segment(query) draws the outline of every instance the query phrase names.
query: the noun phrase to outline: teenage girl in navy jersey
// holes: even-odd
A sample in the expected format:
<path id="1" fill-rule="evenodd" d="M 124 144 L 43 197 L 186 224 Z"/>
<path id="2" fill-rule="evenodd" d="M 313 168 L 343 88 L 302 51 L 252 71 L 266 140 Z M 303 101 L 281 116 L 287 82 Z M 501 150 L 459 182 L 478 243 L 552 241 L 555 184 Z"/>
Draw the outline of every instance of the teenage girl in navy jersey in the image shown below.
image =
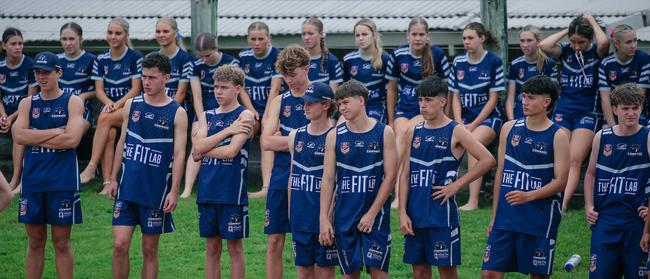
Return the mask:
<path id="1" fill-rule="evenodd" d="M 309 52 L 311 57 L 309 71 L 309 80 L 312 82 L 321 82 L 327 84 L 335 91 L 339 84 L 343 82 L 343 74 L 340 62 L 328 49 L 325 42 L 325 34 L 322 21 L 316 17 L 312 17 L 303 22 L 301 29 L 301 35 L 304 46 Z"/>
<path id="2" fill-rule="evenodd" d="M 163 54 L 171 60 L 172 66 L 170 79 L 165 86 L 167 95 L 174 99 L 177 103 L 186 108 L 186 97 L 189 84 L 188 71 L 191 64 L 195 59 L 186 51 L 178 34 L 178 25 L 175 19 L 170 17 L 162 17 L 157 21 L 155 29 L 156 33 L 155 38 L 160 47 L 159 53 Z"/>

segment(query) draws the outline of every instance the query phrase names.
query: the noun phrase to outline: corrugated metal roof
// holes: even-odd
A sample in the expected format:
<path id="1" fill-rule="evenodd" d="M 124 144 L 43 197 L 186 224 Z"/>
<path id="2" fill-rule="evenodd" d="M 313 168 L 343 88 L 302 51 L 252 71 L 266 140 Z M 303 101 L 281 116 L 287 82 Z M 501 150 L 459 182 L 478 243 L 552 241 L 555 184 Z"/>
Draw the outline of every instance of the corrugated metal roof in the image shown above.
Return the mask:
<path id="1" fill-rule="evenodd" d="M 641 28 L 637 30 L 637 39 L 641 41 L 650 41 L 650 26 L 646 26 L 648 27 Z"/>
<path id="2" fill-rule="evenodd" d="M 269 25 L 272 35 L 291 34 L 299 34 L 301 23 L 310 16 L 318 16 L 323 20 L 327 33 L 350 33 L 355 22 L 364 17 L 372 18 L 377 24 L 380 31 L 404 32 L 411 18 L 416 15 L 426 17 L 431 29 L 459 30 L 472 21 L 479 21 L 480 0 L 440 0 L 432 1 L 410 0 L 364 0 L 354 1 L 332 0 L 220 0 L 219 4 L 217 23 L 218 33 L 222 36 L 245 36 L 248 24 L 254 21 L 264 21 Z M 84 27 L 84 37 L 88 40 L 103 40 L 108 19 L 117 16 L 126 17 L 131 25 L 131 38 L 143 40 L 153 39 L 155 22 L 159 16 L 173 16 L 178 20 L 181 32 L 189 36 L 190 30 L 191 0 L 22 0 L 0 0 L 0 30 L 10 26 L 21 28 L 27 40 L 58 40 L 58 26 L 73 19 Z M 528 24 L 535 24 L 544 29 L 566 27 L 573 17 L 589 10 L 606 25 L 630 15 L 644 11 L 650 11 L 650 0 L 625 0 L 624 4 L 611 0 L 508 0 L 508 15 L 509 27 L 513 29 L 520 28 Z"/>

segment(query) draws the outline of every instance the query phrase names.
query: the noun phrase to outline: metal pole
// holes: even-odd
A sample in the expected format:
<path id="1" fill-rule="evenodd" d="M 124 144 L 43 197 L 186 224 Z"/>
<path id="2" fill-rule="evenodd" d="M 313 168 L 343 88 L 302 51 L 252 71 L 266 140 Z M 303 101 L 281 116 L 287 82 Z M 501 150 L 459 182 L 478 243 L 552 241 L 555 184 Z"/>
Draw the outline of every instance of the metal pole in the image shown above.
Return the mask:
<path id="1" fill-rule="evenodd" d="M 191 32 L 192 50 L 195 42 L 196 35 L 203 32 L 212 33 L 216 34 L 217 30 L 217 14 L 218 0 L 191 0 Z"/>
<path id="2" fill-rule="evenodd" d="M 498 41 L 500 46 L 499 50 L 491 49 L 490 50 L 495 52 L 501 57 L 505 65 L 508 61 L 508 40 L 507 35 L 508 33 L 506 0 L 481 0 L 480 14 L 482 23 L 492 32 Z"/>

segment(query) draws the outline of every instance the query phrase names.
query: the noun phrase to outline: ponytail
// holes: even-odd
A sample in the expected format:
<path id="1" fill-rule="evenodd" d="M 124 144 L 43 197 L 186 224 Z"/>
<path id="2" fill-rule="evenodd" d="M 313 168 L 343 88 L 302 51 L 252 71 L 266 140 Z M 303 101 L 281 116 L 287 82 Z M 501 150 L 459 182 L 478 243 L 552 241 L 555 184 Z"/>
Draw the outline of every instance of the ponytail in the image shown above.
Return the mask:
<path id="1" fill-rule="evenodd" d="M 316 17 L 312 16 L 303 22 L 303 25 L 308 24 L 312 25 L 316 28 L 318 32 L 323 34 L 323 36 L 320 41 L 321 55 L 320 63 L 321 73 L 326 73 L 328 72 L 327 63 L 329 52 L 329 51 L 326 46 L 324 33 L 323 29 L 323 24 L 321 20 Z"/>
<path id="2" fill-rule="evenodd" d="M 482 24 L 478 22 L 472 22 L 468 24 L 467 24 L 464 30 L 472 30 L 476 31 L 478 36 L 480 37 L 484 37 L 484 45 L 490 48 L 497 49 L 499 48 L 499 43 L 495 36 Z"/>
<path id="3" fill-rule="evenodd" d="M 187 50 L 182 40 L 182 36 L 179 31 L 177 22 L 174 18 L 170 17 L 162 17 L 155 23 L 164 23 L 170 26 L 172 30 L 174 30 L 176 34 L 175 37 L 175 44 L 181 49 L 185 51 Z"/>
<path id="4" fill-rule="evenodd" d="M 434 74 L 435 70 L 434 65 L 434 59 L 432 54 L 431 45 L 429 40 L 427 40 L 424 45 L 421 55 L 422 70 L 421 77 L 426 77 Z M 407 33 L 410 32 L 411 28 L 416 25 L 422 25 L 427 33 L 429 29 L 427 21 L 423 18 L 418 16 L 413 18 L 410 22 L 408 26 Z"/>
<path id="5" fill-rule="evenodd" d="M 380 35 L 377 30 L 376 24 L 370 19 L 365 18 L 358 21 L 355 25 L 353 31 L 353 33 L 357 26 L 365 26 L 371 30 L 374 41 L 373 47 L 375 51 L 374 52 L 371 59 L 372 65 L 373 68 L 378 71 L 383 67 L 382 55 L 383 53 L 383 46 Z"/>
<path id="6" fill-rule="evenodd" d="M 543 68 L 548 58 L 546 54 L 538 47 L 537 50 L 536 69 L 538 73 L 542 73 L 543 72 Z M 533 25 L 527 25 L 519 32 L 520 36 L 523 32 L 527 32 L 532 33 L 537 42 L 541 41 L 541 34 L 540 30 L 537 26 Z"/>
<path id="7" fill-rule="evenodd" d="M 122 17 L 116 17 L 112 19 L 111 19 L 108 25 L 114 24 L 120 26 L 126 34 L 127 35 L 127 39 L 126 43 L 127 47 L 133 49 L 133 45 L 130 38 L 129 31 L 129 23 Z"/>

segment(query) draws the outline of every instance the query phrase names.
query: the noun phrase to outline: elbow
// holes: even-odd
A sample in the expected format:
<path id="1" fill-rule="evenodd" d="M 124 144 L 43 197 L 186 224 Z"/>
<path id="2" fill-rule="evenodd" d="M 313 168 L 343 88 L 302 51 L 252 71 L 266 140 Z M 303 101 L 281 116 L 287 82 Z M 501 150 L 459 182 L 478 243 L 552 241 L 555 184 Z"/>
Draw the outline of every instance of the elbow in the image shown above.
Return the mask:
<path id="1" fill-rule="evenodd" d="M 275 151 L 272 149 L 272 145 L 268 139 L 269 138 L 263 137 L 262 137 L 260 141 L 261 146 L 263 151 Z"/>
<path id="2" fill-rule="evenodd" d="M 239 150 L 234 148 L 227 148 L 223 154 L 223 159 L 230 160 L 231 160 L 236 157 L 239 153 Z"/>

